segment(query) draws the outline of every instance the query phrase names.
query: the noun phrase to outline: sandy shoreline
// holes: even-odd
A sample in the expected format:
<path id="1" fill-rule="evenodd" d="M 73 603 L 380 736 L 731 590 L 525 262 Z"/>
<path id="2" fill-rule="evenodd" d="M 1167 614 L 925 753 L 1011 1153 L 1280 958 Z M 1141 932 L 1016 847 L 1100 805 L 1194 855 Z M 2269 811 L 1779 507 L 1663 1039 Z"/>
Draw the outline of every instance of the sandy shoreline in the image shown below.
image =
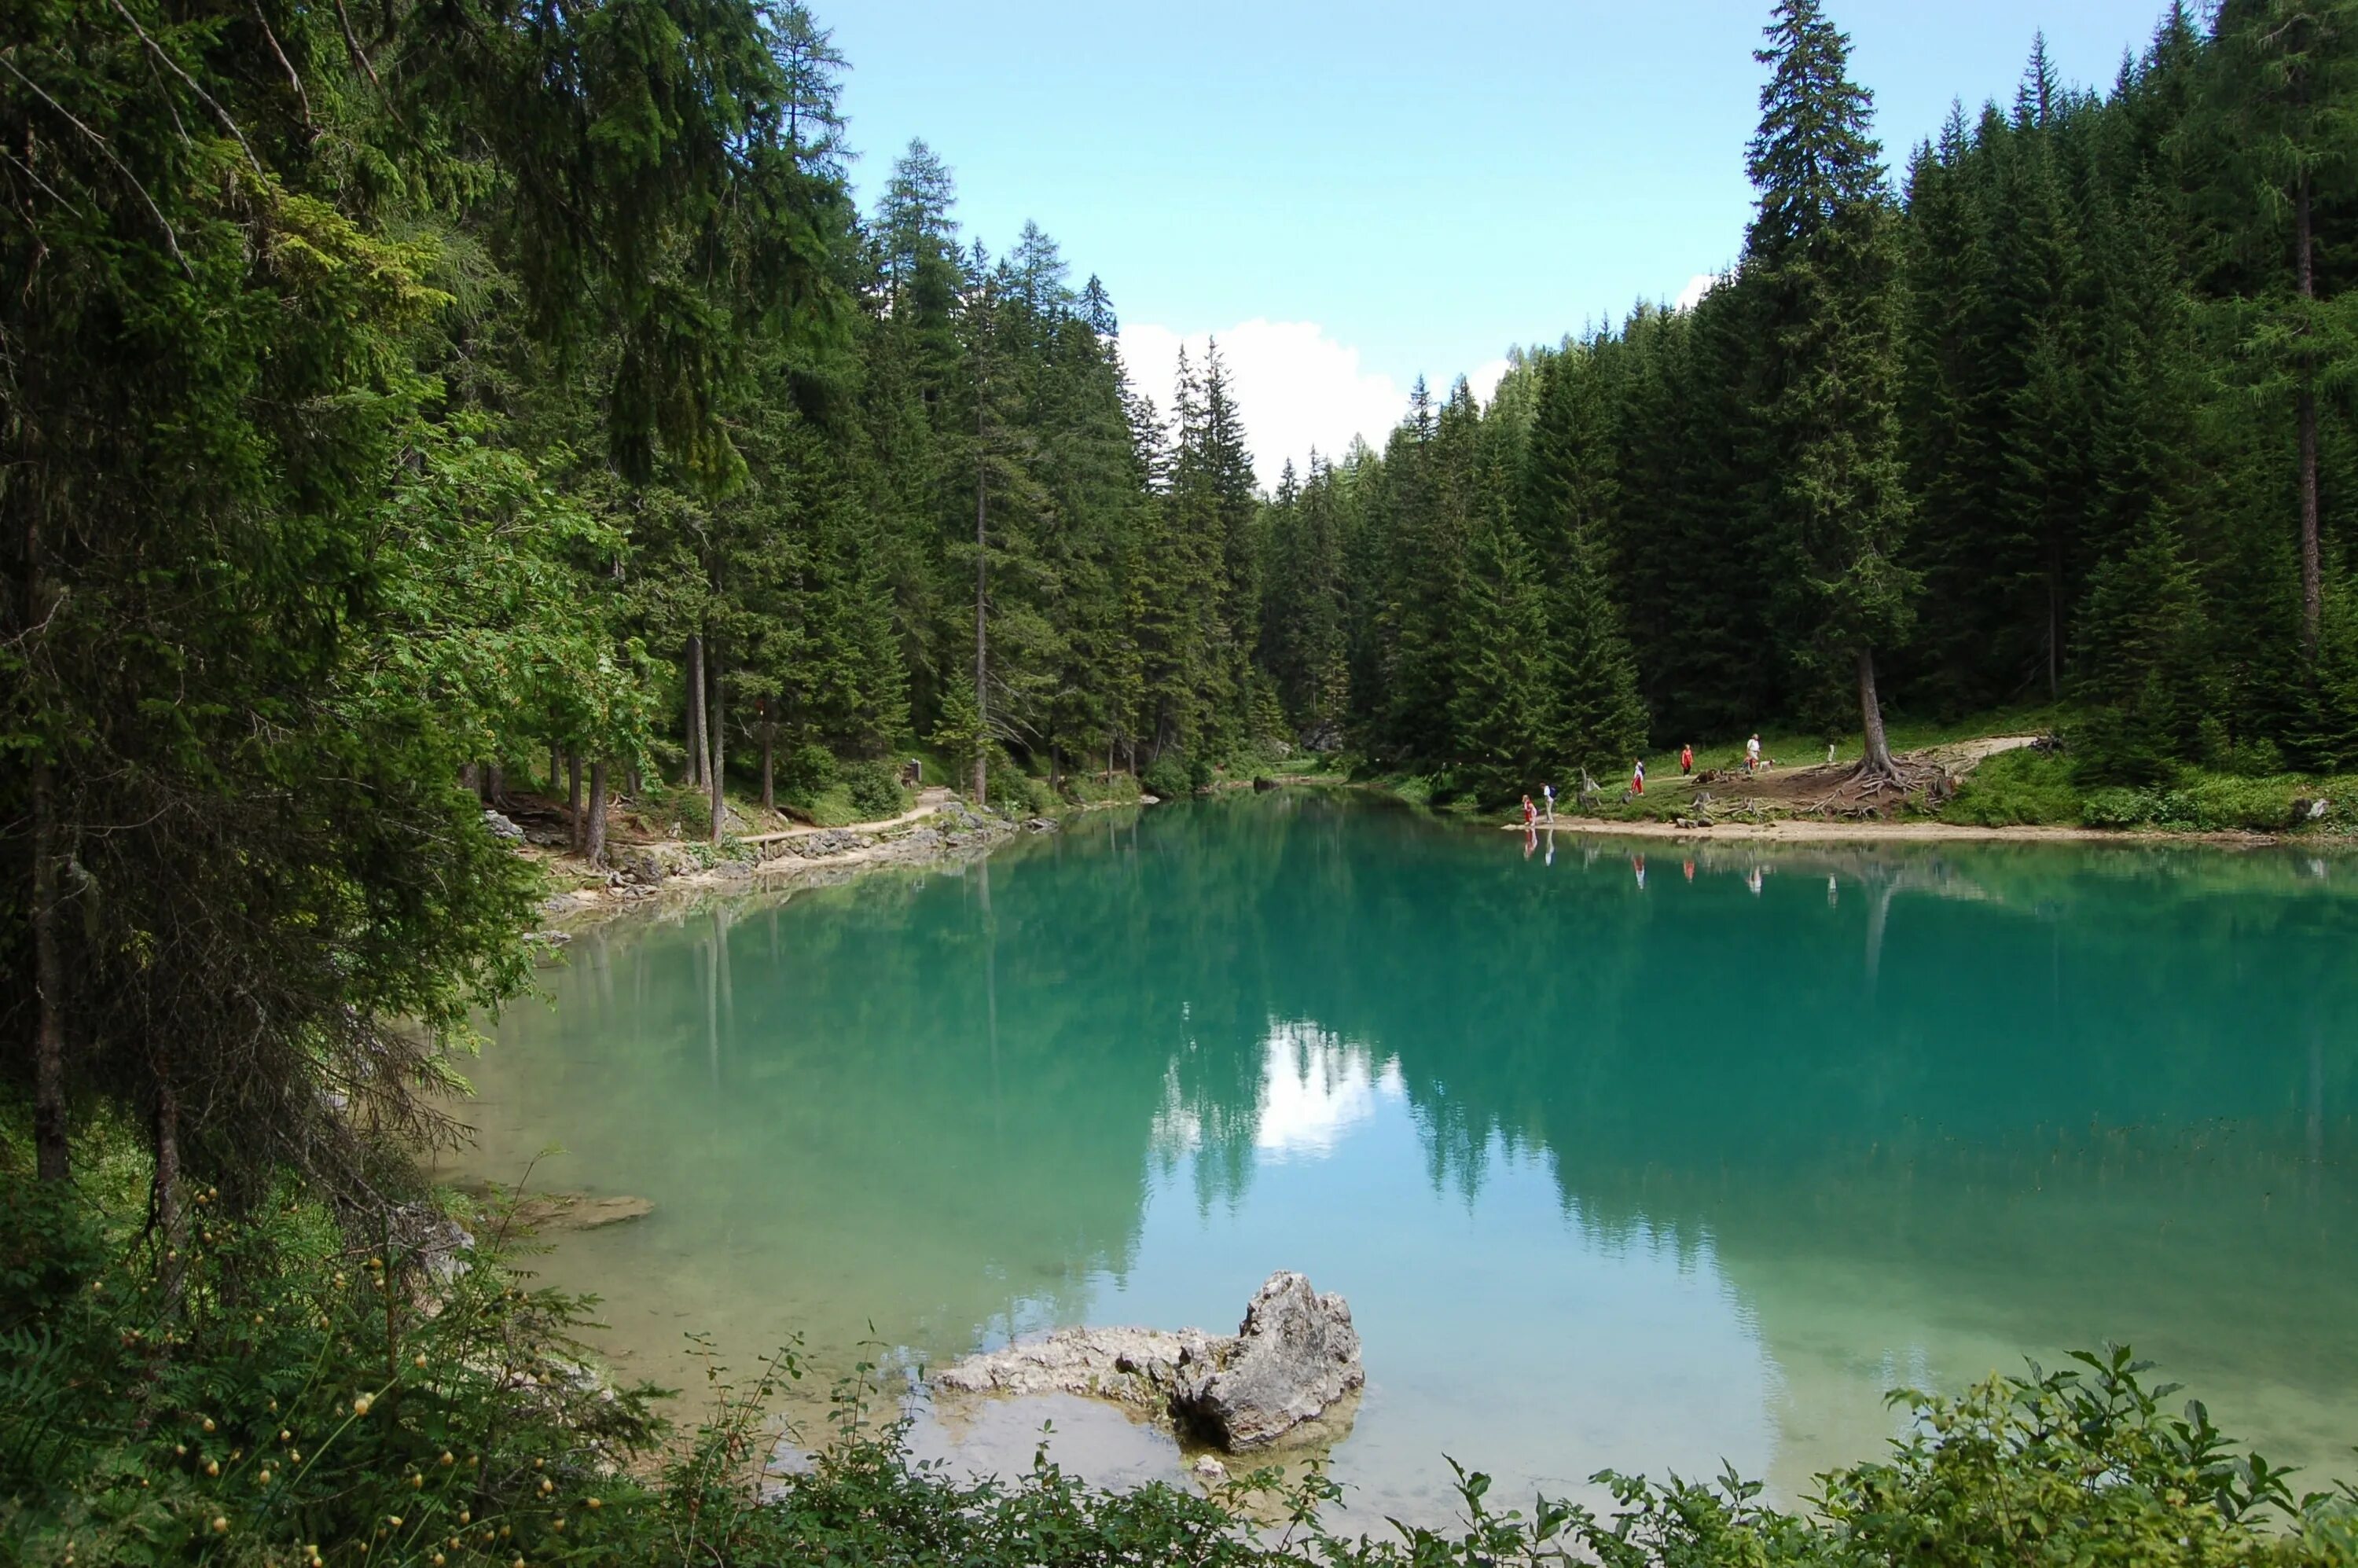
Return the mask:
<path id="1" fill-rule="evenodd" d="M 2244 831 L 2202 833 L 2110 829 L 2060 826 L 1982 827 L 1924 821 L 1892 822 L 1778 818 L 1758 822 L 1718 822 L 1707 827 L 1682 827 L 1664 821 L 1620 821 L 1593 817 L 1559 816 L 1552 826 L 1541 821 L 1532 830 L 1596 837 L 1694 841 L 1732 840 L 1803 843 L 1846 842 L 2099 842 L 2124 845 L 2196 843 L 2233 848 L 2259 848 L 2286 841 L 2279 836 Z M 1520 821 L 1498 824 L 1501 831 L 1524 832 Z"/>

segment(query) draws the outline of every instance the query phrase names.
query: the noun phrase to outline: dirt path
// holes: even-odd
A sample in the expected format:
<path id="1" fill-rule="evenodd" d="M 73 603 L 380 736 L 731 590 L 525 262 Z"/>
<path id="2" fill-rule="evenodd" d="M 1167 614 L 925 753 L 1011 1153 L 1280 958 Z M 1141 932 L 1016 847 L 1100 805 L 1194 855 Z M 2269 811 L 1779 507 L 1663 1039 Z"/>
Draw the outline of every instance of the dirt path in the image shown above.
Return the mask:
<path id="1" fill-rule="evenodd" d="M 826 832 L 880 833 L 917 822 L 944 809 L 955 798 L 953 791 L 943 785 L 920 790 L 916 807 L 893 817 L 827 828 L 807 825 L 798 825 L 788 829 L 741 838 L 738 842 L 757 846 L 782 842 Z"/>

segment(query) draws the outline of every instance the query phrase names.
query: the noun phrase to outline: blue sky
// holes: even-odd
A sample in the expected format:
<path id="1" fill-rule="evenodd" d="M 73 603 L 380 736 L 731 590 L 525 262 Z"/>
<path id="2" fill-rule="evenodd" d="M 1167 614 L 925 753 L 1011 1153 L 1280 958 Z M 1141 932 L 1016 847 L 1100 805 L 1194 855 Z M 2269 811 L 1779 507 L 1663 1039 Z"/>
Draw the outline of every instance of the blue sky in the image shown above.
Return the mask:
<path id="1" fill-rule="evenodd" d="M 866 207 L 910 136 L 923 135 L 957 176 L 959 221 L 998 252 L 1033 218 L 1058 240 L 1078 280 L 1098 272 L 1115 297 L 1133 372 L 1160 403 L 1177 344 L 1216 333 L 1237 373 L 1242 406 L 1265 476 L 1312 444 L 1334 451 L 1356 430 L 1378 438 L 1418 373 L 1440 388 L 1463 373 L 1483 385 L 1509 343 L 1552 341 L 1592 320 L 1617 318 L 1638 297 L 1672 299 L 1735 257 L 1750 204 L 1742 162 L 1764 70 L 1753 61 L 1768 0 L 1683 0 L 1678 5 L 1533 0 L 1351 5 L 1214 0 L 1160 5 L 1052 0 L 994 8 L 930 0 L 815 1 L 852 67 L 844 89 L 857 188 Z M 2039 28 L 2067 80 L 2108 85 L 2127 46 L 2144 47 L 2166 0 L 1830 0 L 1830 14 L 1854 38 L 1854 72 L 1876 92 L 1878 127 L 1895 167 L 1943 120 L 1952 100 L 2009 99 Z"/>

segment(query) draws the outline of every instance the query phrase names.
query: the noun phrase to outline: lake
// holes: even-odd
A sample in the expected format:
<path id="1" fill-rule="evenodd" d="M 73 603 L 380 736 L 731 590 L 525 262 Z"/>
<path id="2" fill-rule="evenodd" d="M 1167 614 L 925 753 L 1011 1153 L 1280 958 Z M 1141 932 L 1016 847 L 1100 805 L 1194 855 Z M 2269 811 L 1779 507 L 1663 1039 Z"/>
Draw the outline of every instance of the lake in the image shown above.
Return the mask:
<path id="1" fill-rule="evenodd" d="M 1723 1459 L 1798 1501 L 1822 1468 L 1871 1454 L 1896 1430 L 1887 1389 L 1963 1383 L 2110 1339 L 2132 1343 L 2273 1460 L 2347 1476 L 2358 1432 L 2358 863 L 2291 850 L 2060 844 L 1781 848 L 1537 838 L 1452 824 L 1341 792 L 1303 789 L 1088 816 L 977 863 L 714 902 L 585 934 L 543 978 L 554 1002 L 517 1004 L 476 1066 L 478 1143 L 454 1173 L 653 1199 L 647 1219 L 567 1238 L 534 1268 L 605 1298 L 598 1342 L 627 1374 L 700 1386 L 685 1336 L 706 1333 L 735 1368 L 799 1334 L 820 1385 L 860 1357 L 927 1365 L 1064 1323 L 1232 1326 L 1260 1280 L 1287 1267 L 1348 1298 L 1362 1336 L 1369 1387 L 1332 1462 L 1356 1516 L 1448 1514 L 1445 1454 L 1496 1474 L 1509 1503 L 1538 1487 L 1582 1496 L 1594 1470 L 1716 1472 Z M 1101 1411 L 1056 1408 L 1062 1454 L 1113 1480 L 1178 1472 L 1170 1445 Z M 1011 1411 L 972 1425 L 921 1421 L 919 1449 L 1012 1469 L 1027 1463 L 1040 1411 Z"/>

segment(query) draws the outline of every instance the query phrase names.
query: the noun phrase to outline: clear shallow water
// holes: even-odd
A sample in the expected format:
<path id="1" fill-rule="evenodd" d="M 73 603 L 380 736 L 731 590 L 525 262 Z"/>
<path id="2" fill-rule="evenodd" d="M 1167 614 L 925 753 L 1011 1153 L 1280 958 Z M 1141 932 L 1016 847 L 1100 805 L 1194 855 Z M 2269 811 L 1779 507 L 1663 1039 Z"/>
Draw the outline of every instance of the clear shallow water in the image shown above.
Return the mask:
<path id="1" fill-rule="evenodd" d="M 1947 1387 L 2108 1338 L 2131 1341 L 2270 1456 L 2329 1475 L 2358 1472 L 2358 864 L 2268 853 L 2046 845 L 1769 849 L 1539 843 L 1307 791 L 1097 816 L 974 866 L 715 903 L 586 935 L 546 979 L 556 1003 L 515 1008 L 478 1067 L 471 1173 L 532 1184 L 653 1198 L 649 1219 L 562 1240 L 543 1275 L 605 1296 L 603 1345 L 631 1372 L 683 1387 L 685 1333 L 708 1331 L 736 1366 L 800 1333 L 823 1380 L 862 1352 L 931 1363 L 1064 1322 L 1229 1325 L 1261 1277 L 1288 1266 L 1349 1297 L 1370 1385 L 1334 1467 L 1365 1513 L 1445 1514 L 1444 1453 L 1498 1475 L 1507 1494 L 1574 1490 L 1596 1468 L 1714 1471 L 1723 1459 L 1799 1498 L 1818 1469 L 1869 1454 L 1894 1428 L 1881 1394 L 1898 1383 Z M 1175 1472 L 1168 1447 L 1064 1409 L 1044 1412 L 1120 1476 Z M 1038 1422 L 1026 1414 L 920 1432 L 920 1446 L 1020 1467 Z"/>

